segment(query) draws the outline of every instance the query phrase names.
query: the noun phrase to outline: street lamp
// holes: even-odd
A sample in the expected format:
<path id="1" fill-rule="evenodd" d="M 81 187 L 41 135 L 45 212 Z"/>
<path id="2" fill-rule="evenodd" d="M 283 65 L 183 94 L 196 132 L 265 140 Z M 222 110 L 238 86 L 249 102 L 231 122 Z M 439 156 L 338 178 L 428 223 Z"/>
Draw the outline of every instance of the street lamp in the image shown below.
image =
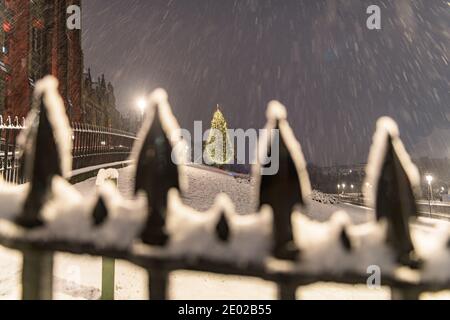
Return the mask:
<path id="1" fill-rule="evenodd" d="M 430 218 L 432 214 L 432 208 L 431 204 L 432 198 L 432 188 L 433 176 L 427 174 L 425 178 L 428 184 L 428 198 L 429 206 Z"/>
<path id="2" fill-rule="evenodd" d="M 337 186 L 338 192 L 338 197 L 340 201 L 340 190 L 341 186 L 339 183 Z"/>
<path id="3" fill-rule="evenodd" d="M 143 118 L 145 113 L 145 111 L 147 107 L 147 100 L 143 97 L 142 97 L 137 100 L 136 104 L 141 113 L 141 117 Z"/>
<path id="4" fill-rule="evenodd" d="M 342 184 L 343 192 L 344 195 L 345 193 L 346 184 L 344 184 L 346 183 Z"/>

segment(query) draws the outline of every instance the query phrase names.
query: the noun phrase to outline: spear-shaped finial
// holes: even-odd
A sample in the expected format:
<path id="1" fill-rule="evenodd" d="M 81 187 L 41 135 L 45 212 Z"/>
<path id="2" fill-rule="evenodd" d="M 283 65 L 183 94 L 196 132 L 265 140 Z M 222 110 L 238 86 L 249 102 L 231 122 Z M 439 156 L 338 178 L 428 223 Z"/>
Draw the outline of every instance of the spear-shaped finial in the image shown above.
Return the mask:
<path id="1" fill-rule="evenodd" d="M 143 123 L 148 127 L 141 137 L 142 144 L 137 155 L 137 166 L 135 184 L 135 193 L 141 190 L 145 192 L 147 196 L 148 206 L 148 216 L 145 227 L 141 235 L 142 241 L 148 244 L 162 246 L 166 244 L 168 240 L 168 236 L 165 229 L 165 223 L 167 206 L 168 192 L 171 188 L 175 188 L 179 189 L 179 174 L 177 165 L 173 162 L 172 155 L 172 146 L 166 133 L 163 128 L 160 109 L 158 104 L 155 108 L 154 114 L 150 124 Z M 161 98 L 159 103 L 165 103 L 165 99 Z M 166 105 L 167 113 L 169 107 Z"/>
<path id="2" fill-rule="evenodd" d="M 273 233 L 274 241 L 273 254 L 276 258 L 289 260 L 293 260 L 297 258 L 299 254 L 299 250 L 294 242 L 291 217 L 296 205 L 306 205 L 305 196 L 310 190 L 309 183 L 309 179 L 306 170 L 306 166 L 300 145 L 296 140 L 286 120 L 286 110 L 279 102 L 272 102 L 269 106 L 268 113 L 268 124 L 266 127 L 266 135 L 260 140 L 260 150 L 264 150 L 264 154 L 260 154 L 260 162 L 264 160 L 265 164 L 261 166 L 256 174 L 261 175 L 260 194 L 260 206 L 267 204 L 272 208 L 274 216 L 273 223 Z"/>
<path id="3" fill-rule="evenodd" d="M 57 91 L 57 80 L 52 77 L 47 77 L 36 84 L 36 98 L 35 105 L 31 111 L 29 129 L 23 133 L 21 144 L 24 163 L 23 167 L 25 176 L 30 183 L 30 188 L 21 214 L 16 220 L 17 223 L 25 227 L 30 228 L 42 225 L 43 223 L 40 217 L 40 211 L 47 200 L 51 195 L 51 187 L 54 176 L 65 176 L 70 169 L 71 165 L 71 132 L 70 128 L 62 100 Z"/>
<path id="4" fill-rule="evenodd" d="M 101 225 L 106 219 L 108 217 L 108 213 L 106 205 L 104 200 L 102 196 L 101 195 L 98 199 L 98 200 L 94 209 L 93 214 L 94 225 L 97 226 Z"/>
<path id="5" fill-rule="evenodd" d="M 221 212 L 219 220 L 216 226 L 216 234 L 219 240 L 223 242 L 228 242 L 230 234 L 230 230 L 226 215 L 224 212 Z"/>
<path id="6" fill-rule="evenodd" d="M 387 242 L 392 247 L 396 254 L 398 263 L 414 268 L 420 267 L 421 263 L 415 252 L 410 233 L 410 218 L 418 216 L 417 209 L 413 188 L 418 182 L 419 176 L 417 168 L 413 165 L 400 139 L 397 126 L 393 120 L 389 118 L 381 118 L 377 125 L 377 131 L 374 138 L 374 143 L 369 158 L 369 162 L 367 176 L 370 181 L 365 184 L 375 186 L 375 194 L 368 192 L 368 197 L 375 200 L 375 209 L 377 220 L 387 220 Z"/>
<path id="7" fill-rule="evenodd" d="M 351 252 L 353 248 L 353 246 L 351 240 L 345 227 L 343 227 L 340 234 L 340 241 L 342 245 L 347 252 Z"/>

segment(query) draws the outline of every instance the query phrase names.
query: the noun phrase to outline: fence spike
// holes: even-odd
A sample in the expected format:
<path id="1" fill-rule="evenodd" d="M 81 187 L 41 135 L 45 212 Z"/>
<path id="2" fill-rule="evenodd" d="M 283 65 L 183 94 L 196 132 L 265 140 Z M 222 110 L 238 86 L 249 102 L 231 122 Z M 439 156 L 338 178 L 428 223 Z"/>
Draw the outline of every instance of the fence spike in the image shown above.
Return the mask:
<path id="1" fill-rule="evenodd" d="M 135 184 L 135 193 L 141 190 L 145 192 L 147 197 L 149 211 L 145 227 L 140 237 L 144 243 L 161 246 L 165 245 L 168 240 L 168 236 L 165 229 L 165 221 L 167 202 L 167 193 L 171 188 L 175 188 L 179 189 L 178 170 L 177 165 L 173 163 L 171 156 L 172 148 L 171 144 L 162 127 L 159 108 L 155 106 L 155 110 L 151 126 L 143 139 L 142 145 L 137 160 L 137 164 Z"/>
<path id="2" fill-rule="evenodd" d="M 379 168 L 378 177 L 374 182 L 376 186 L 375 203 L 375 211 L 377 220 L 387 220 L 387 236 L 386 241 L 392 247 L 395 252 L 398 263 L 413 268 L 419 268 L 421 264 L 421 260 L 417 257 L 411 237 L 410 232 L 410 218 L 418 215 L 411 177 L 411 171 L 408 173 L 405 167 L 406 161 L 410 161 L 398 135 L 398 130 L 394 121 L 388 118 L 384 118 L 379 121 L 374 146 L 369 161 L 369 171 L 372 166 Z M 379 154 L 380 150 L 385 150 L 380 159 Z M 413 167 L 411 162 L 408 167 Z M 374 163 L 379 161 L 378 166 Z M 368 175 L 374 173 L 370 171 Z"/>
<path id="3" fill-rule="evenodd" d="M 276 258 L 288 260 L 294 260 L 298 258 L 300 252 L 295 243 L 293 238 L 293 234 L 291 217 L 296 205 L 306 205 L 305 195 L 309 190 L 309 179 L 306 170 L 306 166 L 300 145 L 296 140 L 286 119 L 286 111 L 284 107 L 277 102 L 271 102 L 267 113 L 268 117 L 268 124 L 265 128 L 276 130 L 267 134 L 268 141 L 261 141 L 260 149 L 265 149 L 265 155 L 260 154 L 260 157 L 267 156 L 271 159 L 273 151 L 278 150 L 279 154 L 278 159 L 278 171 L 272 175 L 262 175 L 260 186 L 260 206 L 267 204 L 272 207 L 274 217 L 273 222 L 273 233 L 274 241 L 273 254 Z M 273 160 L 272 163 L 265 164 L 261 168 L 269 168 L 274 165 Z M 279 140 L 276 134 L 272 137 L 273 132 L 279 132 Z"/>
<path id="4" fill-rule="evenodd" d="M 224 242 L 228 242 L 230 237 L 230 229 L 228 221 L 225 212 L 221 212 L 220 217 L 215 229 L 217 237 L 220 241 Z"/>
<path id="5" fill-rule="evenodd" d="M 24 151 L 25 167 L 25 175 L 31 183 L 29 192 L 26 199 L 21 215 L 18 217 L 16 222 L 24 227 L 31 228 L 42 225 L 43 223 L 39 215 L 40 210 L 44 204 L 49 194 L 53 177 L 58 175 L 62 175 L 60 156 L 54 136 L 52 126 L 49 120 L 47 108 L 44 104 L 45 91 L 40 98 L 39 113 L 31 126 Z"/>
<path id="6" fill-rule="evenodd" d="M 100 195 L 97 202 L 93 212 L 94 225 L 97 226 L 101 225 L 107 218 L 108 216 L 108 211 L 104 200 L 102 196 Z"/>
<path id="7" fill-rule="evenodd" d="M 351 252 L 353 248 L 353 245 L 347 231 L 345 227 L 343 227 L 343 228 L 340 235 L 340 241 L 344 248 L 347 252 Z"/>

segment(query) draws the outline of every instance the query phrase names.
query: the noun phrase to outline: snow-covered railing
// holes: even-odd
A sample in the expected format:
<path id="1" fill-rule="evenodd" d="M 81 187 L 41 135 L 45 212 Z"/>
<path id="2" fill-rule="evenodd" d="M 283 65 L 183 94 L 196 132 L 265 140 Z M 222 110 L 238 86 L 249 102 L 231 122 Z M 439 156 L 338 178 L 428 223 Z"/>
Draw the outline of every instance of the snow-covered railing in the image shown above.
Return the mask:
<path id="1" fill-rule="evenodd" d="M 12 118 L 11 116 L 6 117 L 5 121 L 0 114 L 0 175 L 3 180 L 10 182 L 19 183 L 23 182 L 22 176 L 20 173 L 20 166 L 16 143 L 17 137 L 22 129 L 24 129 L 25 118 L 20 119 L 17 117 Z"/>
<path id="2" fill-rule="evenodd" d="M 310 185 L 301 149 L 288 123 L 284 107 L 274 101 L 269 107 L 267 128 L 281 130 L 279 143 L 270 135 L 260 137 L 260 149 L 269 152 L 276 143 L 279 147 L 279 171 L 273 176 L 260 176 L 259 166 L 255 166 L 254 176 L 259 186 L 259 212 L 243 215 L 235 213 L 233 204 L 226 195 L 220 195 L 209 212 L 199 212 L 183 203 L 181 196 L 184 186 L 182 165 L 176 165 L 172 158 L 172 149 L 181 141 L 173 134 L 178 127 L 164 91 L 159 90 L 151 95 L 152 104 L 133 152 L 136 163 L 135 199 L 125 200 L 111 183 L 100 188 L 95 202 L 86 201 L 64 178 L 70 168 L 71 133 L 54 80 L 48 78 L 38 83 L 36 93 L 37 104 L 28 120 L 32 124 L 20 140 L 24 148 L 26 173 L 29 184 L 21 186 L 0 184 L 0 244 L 23 252 L 23 299 L 51 299 L 53 255 L 55 251 L 98 256 L 127 260 L 148 270 L 151 299 L 166 299 L 170 272 L 180 269 L 255 277 L 276 282 L 280 299 L 294 299 L 298 287 L 320 282 L 333 282 L 347 284 L 367 284 L 368 268 L 375 266 L 381 271 L 381 284 L 392 288 L 393 298 L 417 299 L 422 292 L 434 292 L 450 288 L 450 263 L 449 230 L 442 230 L 425 238 L 410 226 L 417 214 L 413 190 L 418 180 L 417 172 L 402 145 L 396 125 L 389 119 L 380 119 L 370 155 L 367 176 L 372 187 L 365 196 L 374 203 L 376 216 L 371 222 L 355 226 L 344 212 L 338 212 L 326 223 L 314 221 L 301 213 L 308 204 Z"/>
<path id="3" fill-rule="evenodd" d="M 80 123 L 72 123 L 72 140 L 73 170 L 104 164 L 121 162 L 129 158 L 133 145 L 136 140 L 136 136 L 130 133 L 116 129 Z M 25 182 L 24 176 L 21 171 L 20 159 L 20 155 L 16 141 L 21 131 L 27 128 L 24 117 L 20 122 L 18 117 L 14 117 L 14 121 L 10 116 L 4 121 L 0 114 L 0 174 L 4 181 L 8 182 L 21 184 Z"/>
<path id="4" fill-rule="evenodd" d="M 127 132 L 111 128 L 79 123 L 72 123 L 73 132 L 72 136 L 73 142 L 73 169 L 78 169 L 97 165 L 105 163 L 110 163 L 123 161 L 129 158 L 133 145 L 136 140 L 136 136 Z"/>

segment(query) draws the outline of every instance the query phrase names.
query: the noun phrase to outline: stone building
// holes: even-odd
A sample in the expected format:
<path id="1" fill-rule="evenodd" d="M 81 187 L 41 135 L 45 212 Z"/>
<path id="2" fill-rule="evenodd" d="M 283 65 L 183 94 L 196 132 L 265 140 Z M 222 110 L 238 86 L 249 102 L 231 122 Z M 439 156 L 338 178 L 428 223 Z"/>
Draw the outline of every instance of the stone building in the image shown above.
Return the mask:
<path id="1" fill-rule="evenodd" d="M 81 0 L 0 0 L 0 115 L 24 117 L 30 109 L 32 101 L 32 93 L 36 81 L 48 74 L 54 75 L 59 81 L 59 90 L 64 102 L 71 121 L 121 128 L 122 123 L 120 114 L 115 107 L 114 89 L 110 83 L 106 83 L 104 76 L 94 81 L 89 72 L 83 74 L 83 54 L 81 44 L 81 30 L 69 30 L 66 25 L 68 16 L 67 7 L 71 5 L 77 5 L 81 7 Z"/>
<path id="2" fill-rule="evenodd" d="M 60 85 L 59 89 L 71 119 L 79 121 L 82 115 L 81 96 L 81 87 L 83 60 L 80 30 L 67 30 L 66 25 L 67 16 L 66 11 L 68 5 L 81 5 L 81 0 L 0 0 L 0 20 L 2 27 L 0 31 L 1 50 L 0 63 L 3 67 L 0 73 L 0 110 L 2 114 L 22 117 L 28 113 L 32 102 L 32 92 L 36 81 L 46 75 L 51 74 L 58 78 Z"/>
<path id="3" fill-rule="evenodd" d="M 118 128 L 122 128 L 123 126 L 122 116 L 116 109 L 116 101 L 114 93 L 114 88 L 110 82 L 106 83 L 104 75 L 94 81 L 92 78 L 91 71 L 89 70 L 83 74 L 82 98 L 83 110 L 83 117 L 87 123 L 94 124 L 100 126 Z"/>

